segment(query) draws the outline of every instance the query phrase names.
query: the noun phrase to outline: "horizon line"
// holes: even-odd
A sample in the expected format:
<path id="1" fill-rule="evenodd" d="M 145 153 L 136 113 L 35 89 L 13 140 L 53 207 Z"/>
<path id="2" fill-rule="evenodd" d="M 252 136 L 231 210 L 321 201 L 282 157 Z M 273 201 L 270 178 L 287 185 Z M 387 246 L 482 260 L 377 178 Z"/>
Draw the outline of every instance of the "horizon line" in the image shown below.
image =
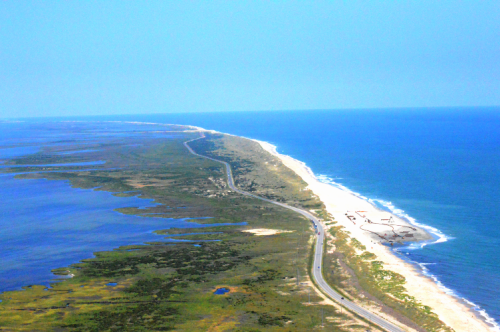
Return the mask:
<path id="1" fill-rule="evenodd" d="M 375 107 L 367 108 L 363 107 L 357 108 L 336 108 L 326 109 L 322 108 L 312 109 L 292 109 L 270 110 L 228 110 L 212 111 L 214 110 L 206 111 L 183 111 L 165 112 L 143 113 L 131 113 L 109 114 L 89 114 L 61 115 L 24 116 L 22 117 L 6 117 L 0 116 L 0 121 L 5 120 L 39 119 L 48 118 L 70 118 L 93 117 L 122 116 L 141 115 L 141 116 L 154 115 L 183 114 L 210 113 L 232 113 L 255 112 L 292 112 L 305 111 L 309 112 L 320 111 L 376 111 L 413 110 L 436 109 L 442 110 L 445 109 L 453 110 L 460 109 L 477 109 L 496 108 L 500 108 L 500 105 L 491 105 L 489 106 L 439 106 L 395 107 Z"/>

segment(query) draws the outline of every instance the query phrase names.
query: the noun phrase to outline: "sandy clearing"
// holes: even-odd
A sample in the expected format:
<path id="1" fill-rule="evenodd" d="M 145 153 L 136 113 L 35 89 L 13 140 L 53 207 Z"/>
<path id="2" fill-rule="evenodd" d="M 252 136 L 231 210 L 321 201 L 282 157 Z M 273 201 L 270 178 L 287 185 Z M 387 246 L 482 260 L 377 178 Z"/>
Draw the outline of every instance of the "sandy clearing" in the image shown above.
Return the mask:
<path id="1" fill-rule="evenodd" d="M 252 234 L 259 236 L 264 236 L 273 235 L 281 233 L 289 233 L 294 231 L 279 230 L 271 229 L 258 228 L 260 229 L 256 229 L 244 230 L 242 232 L 254 233 Z"/>

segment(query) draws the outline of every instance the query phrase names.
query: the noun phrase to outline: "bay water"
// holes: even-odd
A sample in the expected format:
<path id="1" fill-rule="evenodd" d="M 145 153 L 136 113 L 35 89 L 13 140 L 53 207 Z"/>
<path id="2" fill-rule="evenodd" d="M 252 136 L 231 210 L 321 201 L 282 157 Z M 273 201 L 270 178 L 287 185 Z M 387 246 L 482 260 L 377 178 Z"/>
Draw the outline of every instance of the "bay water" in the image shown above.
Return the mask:
<path id="1" fill-rule="evenodd" d="M 152 232 L 156 230 L 172 228 L 193 228 L 213 226 L 218 224 L 197 223 L 192 219 L 175 219 L 152 215 L 138 216 L 119 213 L 114 209 L 130 207 L 145 208 L 158 204 L 150 199 L 144 199 L 136 196 L 126 197 L 116 197 L 113 193 L 91 189 L 80 189 L 71 187 L 69 181 L 37 179 L 16 179 L 12 173 L 2 173 L 0 179 L 0 292 L 20 289 L 24 286 L 39 284 L 47 286 L 61 278 L 55 276 L 51 271 L 57 268 L 66 267 L 81 260 L 93 257 L 94 252 L 111 250 L 126 245 L 137 245 L 153 241 L 167 241 L 173 243 L 183 240 L 161 236 Z M 82 153 L 88 153 L 81 143 L 90 141 L 104 143 L 108 140 L 134 136 L 138 128 L 134 125 L 87 123 L 72 126 L 48 119 L 43 121 L 31 121 L 16 123 L 0 123 L 0 161 L 35 153 L 47 146 L 64 146 L 71 149 L 80 148 Z M 141 136 L 169 139 L 170 135 L 158 136 L 158 126 L 141 126 Z M 77 165 L 88 166 L 102 165 L 105 161 L 59 164 L 73 166 Z M 152 135 L 143 134 L 145 130 L 152 130 Z M 0 165 L 0 169 L 12 166 Z M 19 167 L 13 167 L 22 171 Z"/>

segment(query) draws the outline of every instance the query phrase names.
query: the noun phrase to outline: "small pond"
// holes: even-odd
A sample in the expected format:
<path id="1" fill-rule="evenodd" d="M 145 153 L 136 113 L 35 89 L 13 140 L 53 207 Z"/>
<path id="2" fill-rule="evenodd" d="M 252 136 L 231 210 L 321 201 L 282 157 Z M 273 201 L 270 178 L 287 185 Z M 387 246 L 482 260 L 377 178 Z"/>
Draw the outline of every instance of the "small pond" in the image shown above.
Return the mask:
<path id="1" fill-rule="evenodd" d="M 229 292 L 230 290 L 227 288 L 219 288 L 213 293 L 216 295 L 223 295 Z"/>

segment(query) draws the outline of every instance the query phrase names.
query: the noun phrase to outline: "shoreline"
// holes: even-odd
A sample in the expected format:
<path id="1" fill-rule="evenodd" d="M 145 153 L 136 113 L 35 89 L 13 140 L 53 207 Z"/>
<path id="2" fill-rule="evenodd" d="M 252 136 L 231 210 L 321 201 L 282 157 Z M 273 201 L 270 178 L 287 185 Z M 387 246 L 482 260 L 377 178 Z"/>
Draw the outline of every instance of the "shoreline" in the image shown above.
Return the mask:
<path id="1" fill-rule="evenodd" d="M 416 240 L 405 242 L 405 244 L 411 244 L 407 247 L 418 244 L 420 249 L 427 245 L 445 242 L 452 238 L 446 235 L 439 230 L 431 226 L 419 223 L 401 210 L 394 207 L 391 202 L 385 201 L 378 199 L 371 199 L 353 191 L 346 187 L 338 183 L 333 181 L 335 180 L 323 175 L 316 176 L 308 166 L 304 162 L 296 161 L 303 164 L 308 170 L 311 175 L 321 182 L 330 185 L 369 203 L 376 209 L 385 212 L 387 212 L 412 225 L 423 230 L 431 236 L 428 239 Z M 414 247 L 410 249 L 419 249 Z"/>
<path id="2" fill-rule="evenodd" d="M 367 251 L 374 253 L 384 264 L 389 269 L 404 276 L 406 280 L 405 286 L 407 293 L 432 308 L 442 321 L 456 331 L 462 331 L 466 332 L 473 331 L 498 331 L 498 327 L 487 313 L 473 309 L 478 307 L 466 299 L 455 296 L 446 292 L 446 287 L 439 284 L 438 280 L 424 274 L 423 268 L 417 262 L 413 263 L 402 258 L 388 246 L 381 243 L 375 243 L 374 238 L 355 225 L 351 219 L 346 217 L 346 212 L 359 211 L 369 211 L 372 215 L 378 211 L 390 214 L 399 223 L 408 224 L 417 227 L 430 236 L 426 238 L 416 239 L 411 243 L 418 243 L 422 245 L 427 245 L 424 241 L 434 239 L 433 243 L 443 242 L 447 240 L 446 236 L 430 226 L 414 223 L 410 220 L 406 221 L 392 211 L 388 212 L 381 209 L 369 200 L 345 188 L 335 185 L 321 182 L 306 164 L 289 156 L 277 153 L 277 147 L 267 142 L 247 138 L 257 143 L 265 150 L 278 158 L 288 167 L 298 175 L 308 184 L 308 188 L 325 204 L 327 210 L 335 219 L 343 227 L 354 237 L 367 247 Z M 431 238 L 430 234 L 436 236 Z M 426 228 L 431 229 L 430 233 Z"/>

